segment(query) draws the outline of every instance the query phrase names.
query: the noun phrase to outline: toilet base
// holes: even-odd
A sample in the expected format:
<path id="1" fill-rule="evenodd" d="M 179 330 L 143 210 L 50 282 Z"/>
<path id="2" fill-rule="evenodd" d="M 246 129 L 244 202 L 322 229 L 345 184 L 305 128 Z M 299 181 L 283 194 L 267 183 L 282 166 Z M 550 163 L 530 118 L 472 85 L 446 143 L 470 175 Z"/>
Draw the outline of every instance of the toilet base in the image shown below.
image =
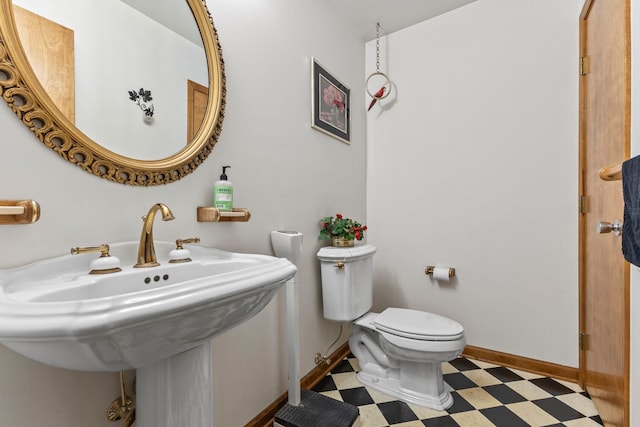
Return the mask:
<path id="1" fill-rule="evenodd" d="M 445 410 L 452 406 L 454 401 L 450 391 L 452 391 L 449 385 L 445 383 L 441 394 L 437 395 L 430 395 L 406 390 L 401 387 L 399 379 L 391 376 L 383 378 L 371 375 L 365 372 L 359 371 L 356 376 L 359 382 L 366 386 L 370 387 L 376 390 L 405 402 L 415 404 L 439 411 Z"/>

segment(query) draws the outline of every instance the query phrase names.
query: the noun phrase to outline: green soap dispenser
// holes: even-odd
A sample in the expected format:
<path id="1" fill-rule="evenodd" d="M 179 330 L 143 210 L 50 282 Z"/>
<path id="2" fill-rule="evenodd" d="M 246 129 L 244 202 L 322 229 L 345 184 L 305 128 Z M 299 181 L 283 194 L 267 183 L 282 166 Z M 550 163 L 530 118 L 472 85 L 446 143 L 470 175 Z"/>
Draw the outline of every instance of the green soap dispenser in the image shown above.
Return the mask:
<path id="1" fill-rule="evenodd" d="M 233 207 L 233 186 L 232 182 L 228 181 L 228 178 L 226 174 L 226 169 L 231 167 L 229 166 L 222 166 L 222 173 L 220 176 L 220 180 L 216 181 L 214 185 L 214 207 L 223 212 L 228 212 L 232 211 Z"/>

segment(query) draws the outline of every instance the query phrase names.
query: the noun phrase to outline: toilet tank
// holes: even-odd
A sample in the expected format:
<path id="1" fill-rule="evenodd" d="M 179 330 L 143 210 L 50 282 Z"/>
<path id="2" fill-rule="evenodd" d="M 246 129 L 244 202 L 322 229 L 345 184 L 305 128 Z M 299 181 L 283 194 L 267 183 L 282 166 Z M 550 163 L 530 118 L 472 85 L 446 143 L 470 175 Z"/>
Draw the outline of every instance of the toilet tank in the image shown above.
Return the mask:
<path id="1" fill-rule="evenodd" d="M 321 264 L 321 271 L 324 317 L 329 320 L 342 321 L 351 321 L 356 319 L 369 311 L 372 305 L 373 284 L 372 279 L 372 258 L 376 251 L 375 247 L 371 245 L 364 245 L 346 248 L 342 247 L 322 247 L 317 254 Z"/>

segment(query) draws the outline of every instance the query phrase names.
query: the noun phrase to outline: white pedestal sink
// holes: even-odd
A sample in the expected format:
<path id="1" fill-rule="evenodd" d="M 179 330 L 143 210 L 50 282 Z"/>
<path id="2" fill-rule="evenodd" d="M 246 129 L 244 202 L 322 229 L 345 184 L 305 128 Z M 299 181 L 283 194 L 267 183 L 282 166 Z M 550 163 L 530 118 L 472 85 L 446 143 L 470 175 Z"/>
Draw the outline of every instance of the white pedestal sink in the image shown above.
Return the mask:
<path id="1" fill-rule="evenodd" d="M 46 364 L 75 370 L 108 372 L 132 369 L 137 369 L 137 427 L 185 426 L 212 427 L 212 400 L 210 338 L 256 315 L 271 300 L 277 289 L 295 274 L 296 267 L 285 259 L 262 255 L 232 253 L 193 245 L 189 246 L 192 262 L 173 264 L 168 263 L 168 254 L 176 246 L 170 242 L 155 242 L 160 267 L 133 269 L 139 242 L 125 242 L 111 245 L 111 253 L 122 261 L 122 272 L 99 275 L 88 275 L 90 262 L 96 258 L 96 254 L 67 255 L 7 270 L 0 270 L 0 342 L 18 353 Z"/>
<path id="2" fill-rule="evenodd" d="M 137 396 L 136 427 L 169 427 L 182 426 L 209 427 L 213 426 L 211 355 L 211 348 L 208 342 L 193 349 L 141 368 L 136 371 Z"/>

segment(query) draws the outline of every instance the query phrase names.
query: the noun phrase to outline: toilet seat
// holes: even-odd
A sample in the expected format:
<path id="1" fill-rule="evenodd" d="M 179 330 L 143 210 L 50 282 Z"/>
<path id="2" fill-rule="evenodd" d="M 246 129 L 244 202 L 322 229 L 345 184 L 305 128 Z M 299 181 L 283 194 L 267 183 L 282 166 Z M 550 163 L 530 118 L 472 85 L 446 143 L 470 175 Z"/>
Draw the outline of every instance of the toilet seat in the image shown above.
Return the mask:
<path id="1" fill-rule="evenodd" d="M 374 321 L 376 329 L 382 332 L 404 338 L 423 341 L 456 341 L 460 339 L 464 336 L 464 329 L 459 323 L 446 317 L 431 313 L 410 309 L 392 308 L 388 308 L 375 317 Z"/>

